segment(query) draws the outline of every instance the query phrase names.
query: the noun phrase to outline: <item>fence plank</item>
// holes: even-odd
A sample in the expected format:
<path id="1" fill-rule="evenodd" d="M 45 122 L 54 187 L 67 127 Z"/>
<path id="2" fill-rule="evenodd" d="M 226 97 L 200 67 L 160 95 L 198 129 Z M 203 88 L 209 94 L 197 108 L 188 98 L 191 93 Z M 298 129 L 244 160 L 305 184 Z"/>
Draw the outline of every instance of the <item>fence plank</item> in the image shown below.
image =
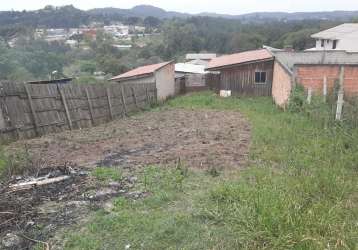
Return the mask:
<path id="1" fill-rule="evenodd" d="M 31 94 L 29 90 L 29 86 L 28 85 L 24 83 L 24 85 L 28 100 L 33 118 L 35 129 L 36 135 L 39 136 L 41 135 L 39 128 L 39 122 L 34 106 L 31 96 Z"/>
<path id="2" fill-rule="evenodd" d="M 129 88 L 131 89 L 131 91 L 134 103 L 137 109 L 139 108 L 138 104 L 137 99 L 134 88 L 133 87 Z"/>
<path id="3" fill-rule="evenodd" d="M 73 125 L 71 119 L 68 107 L 65 95 L 63 90 L 58 84 L 57 86 L 61 97 L 62 103 L 64 107 L 67 119 L 70 130 L 74 129 L 73 128 Z"/>
<path id="4" fill-rule="evenodd" d="M 124 88 L 122 84 L 121 87 L 121 96 L 123 107 L 123 116 L 124 118 L 127 114 L 127 110 L 125 98 L 124 93 Z"/>
<path id="5" fill-rule="evenodd" d="M 108 103 L 110 118 L 112 121 L 113 119 L 113 111 L 112 107 L 111 98 L 110 88 L 108 87 L 107 86 L 106 91 L 107 99 Z"/>
<path id="6" fill-rule="evenodd" d="M 93 110 L 92 103 L 90 97 L 89 92 L 87 87 L 85 87 L 85 91 L 88 105 L 91 122 L 92 127 L 94 124 Z"/>

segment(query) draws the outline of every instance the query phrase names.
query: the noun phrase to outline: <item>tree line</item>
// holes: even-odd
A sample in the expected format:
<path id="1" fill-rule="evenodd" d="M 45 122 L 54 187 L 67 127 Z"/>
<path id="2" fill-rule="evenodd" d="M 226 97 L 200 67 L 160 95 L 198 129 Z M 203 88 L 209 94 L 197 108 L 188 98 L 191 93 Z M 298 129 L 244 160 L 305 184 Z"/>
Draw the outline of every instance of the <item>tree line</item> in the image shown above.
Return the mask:
<path id="1" fill-rule="evenodd" d="M 0 27 L 0 79 L 27 80 L 47 78 L 53 70 L 64 76 L 92 76 L 94 71 L 102 71 L 109 76 L 119 74 L 138 66 L 169 60 L 181 61 L 186 53 L 212 52 L 220 54 L 225 54 L 260 48 L 264 45 L 280 48 L 289 46 L 297 50 L 303 50 L 314 46 L 315 42 L 309 35 L 340 24 L 339 22 L 326 20 L 309 20 L 284 22 L 280 21 L 269 21 L 265 23 L 249 23 L 238 20 L 209 17 L 194 17 L 183 19 L 177 18 L 166 20 L 161 20 L 153 17 L 142 19 L 133 17 L 126 21 L 134 23 L 142 22 L 149 28 L 155 28 L 161 35 L 132 38 L 133 49 L 121 51 L 113 47 L 113 38 L 106 34 L 99 32 L 96 39 L 85 41 L 89 49 L 71 48 L 60 42 L 50 43 L 32 38 L 33 31 L 26 26 L 15 24 Z M 7 41 L 14 36 L 19 37 L 14 49 L 7 46 Z M 137 40 L 145 39 L 145 46 L 140 46 Z"/>

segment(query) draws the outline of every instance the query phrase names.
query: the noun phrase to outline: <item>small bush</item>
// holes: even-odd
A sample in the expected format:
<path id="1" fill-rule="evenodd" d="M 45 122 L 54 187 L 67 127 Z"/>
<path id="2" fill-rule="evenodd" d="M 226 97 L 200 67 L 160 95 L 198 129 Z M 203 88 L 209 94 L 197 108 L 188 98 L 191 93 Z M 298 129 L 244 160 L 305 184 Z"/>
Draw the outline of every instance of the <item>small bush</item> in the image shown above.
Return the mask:
<path id="1" fill-rule="evenodd" d="M 306 100 L 305 96 L 305 92 L 303 86 L 301 85 L 296 85 L 292 93 L 288 107 L 288 111 L 289 111 L 294 113 L 301 112 L 304 110 Z"/>

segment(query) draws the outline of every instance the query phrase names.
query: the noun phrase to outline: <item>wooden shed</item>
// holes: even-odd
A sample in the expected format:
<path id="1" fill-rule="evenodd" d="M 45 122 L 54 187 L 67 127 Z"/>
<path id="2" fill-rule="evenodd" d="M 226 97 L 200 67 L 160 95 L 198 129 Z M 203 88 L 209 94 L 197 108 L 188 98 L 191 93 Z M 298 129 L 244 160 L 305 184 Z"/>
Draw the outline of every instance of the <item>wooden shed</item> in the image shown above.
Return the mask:
<path id="1" fill-rule="evenodd" d="M 155 83 L 157 90 L 157 96 L 158 100 L 165 100 L 170 97 L 175 95 L 175 80 L 174 65 L 172 61 L 157 64 L 149 65 L 137 68 L 125 73 L 118 76 L 112 78 L 111 81 L 115 81 L 119 83 L 125 84 L 144 83 L 150 84 Z"/>
<path id="2" fill-rule="evenodd" d="M 220 83 L 219 90 L 230 90 L 233 95 L 262 96 L 271 96 L 272 84 L 273 76 L 274 58 L 268 50 L 264 49 L 256 50 L 218 57 L 211 60 L 207 68 L 210 71 L 220 71 Z"/>

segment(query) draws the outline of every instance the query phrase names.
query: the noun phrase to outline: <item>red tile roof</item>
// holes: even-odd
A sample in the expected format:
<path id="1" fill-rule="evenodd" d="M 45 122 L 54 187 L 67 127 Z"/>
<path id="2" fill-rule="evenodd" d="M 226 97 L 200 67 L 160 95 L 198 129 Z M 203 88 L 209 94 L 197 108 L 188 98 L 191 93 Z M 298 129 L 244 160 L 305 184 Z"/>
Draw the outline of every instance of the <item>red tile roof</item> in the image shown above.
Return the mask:
<path id="1" fill-rule="evenodd" d="M 134 77 L 138 77 L 150 74 L 152 74 L 156 71 L 170 63 L 172 62 L 165 62 L 163 63 L 162 63 L 150 65 L 139 67 L 137 68 L 120 75 L 114 77 L 109 80 L 116 80 L 130 78 Z"/>
<path id="2" fill-rule="evenodd" d="M 265 60 L 273 58 L 273 57 L 270 52 L 265 49 L 259 49 L 261 50 L 256 50 L 243 52 L 230 55 L 223 56 L 215 58 L 210 61 L 208 66 L 207 69 L 215 69 L 239 64 L 251 62 Z"/>

